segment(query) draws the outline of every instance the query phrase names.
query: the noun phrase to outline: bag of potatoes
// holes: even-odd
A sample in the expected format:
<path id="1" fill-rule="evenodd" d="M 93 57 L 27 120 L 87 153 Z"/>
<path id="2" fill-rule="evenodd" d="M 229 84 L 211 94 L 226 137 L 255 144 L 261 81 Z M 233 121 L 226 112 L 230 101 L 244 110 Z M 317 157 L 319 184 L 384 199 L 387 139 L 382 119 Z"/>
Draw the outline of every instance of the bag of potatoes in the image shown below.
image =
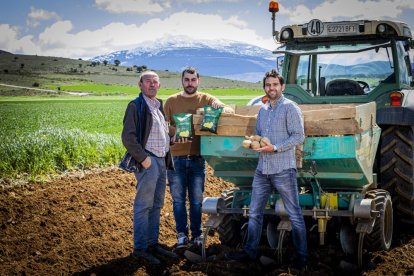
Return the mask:
<path id="1" fill-rule="evenodd" d="M 209 131 L 213 133 L 217 134 L 218 121 L 220 116 L 223 109 L 224 108 L 220 108 L 216 109 L 213 107 L 205 104 L 204 109 L 204 116 L 202 121 L 201 130 L 202 131 Z"/>
<path id="2" fill-rule="evenodd" d="M 184 113 L 180 113 L 176 114 L 173 114 L 173 118 L 175 122 L 176 126 L 176 136 L 175 140 L 176 142 L 182 138 L 188 138 L 186 139 L 191 140 L 193 139 L 192 130 L 192 114 Z"/>

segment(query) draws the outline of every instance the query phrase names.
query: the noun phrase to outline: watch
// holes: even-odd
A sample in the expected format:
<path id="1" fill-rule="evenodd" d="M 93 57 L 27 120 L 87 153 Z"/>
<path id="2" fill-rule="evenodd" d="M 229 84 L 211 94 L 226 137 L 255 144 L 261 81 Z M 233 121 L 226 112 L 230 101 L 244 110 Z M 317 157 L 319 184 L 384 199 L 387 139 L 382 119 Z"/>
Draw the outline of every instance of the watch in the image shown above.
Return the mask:
<path id="1" fill-rule="evenodd" d="M 274 152 L 277 152 L 277 148 L 274 144 L 273 146 Z"/>

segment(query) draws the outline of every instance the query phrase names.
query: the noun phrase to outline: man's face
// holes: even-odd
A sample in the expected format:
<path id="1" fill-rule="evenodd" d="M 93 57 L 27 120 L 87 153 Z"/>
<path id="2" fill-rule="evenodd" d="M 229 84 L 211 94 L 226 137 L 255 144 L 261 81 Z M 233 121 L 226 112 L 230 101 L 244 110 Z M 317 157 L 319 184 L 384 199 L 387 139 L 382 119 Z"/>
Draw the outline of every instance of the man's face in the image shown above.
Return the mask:
<path id="1" fill-rule="evenodd" d="M 146 96 L 152 99 L 155 98 L 160 87 L 160 84 L 158 75 L 154 74 L 146 74 L 148 75 L 143 75 L 141 81 L 139 82 L 139 86 L 141 90 L 142 93 Z"/>
<path id="2" fill-rule="evenodd" d="M 266 94 L 271 101 L 274 100 L 278 99 L 282 94 L 282 93 L 285 88 L 285 84 L 281 85 L 279 79 L 274 77 L 268 77 L 267 79 L 266 77 L 264 89 Z"/>
<path id="3" fill-rule="evenodd" d="M 194 74 L 192 74 L 185 72 L 183 78 L 182 77 L 182 82 L 183 88 L 185 93 L 190 94 L 190 95 L 195 93 L 196 92 L 198 88 L 199 80 L 196 73 Z"/>

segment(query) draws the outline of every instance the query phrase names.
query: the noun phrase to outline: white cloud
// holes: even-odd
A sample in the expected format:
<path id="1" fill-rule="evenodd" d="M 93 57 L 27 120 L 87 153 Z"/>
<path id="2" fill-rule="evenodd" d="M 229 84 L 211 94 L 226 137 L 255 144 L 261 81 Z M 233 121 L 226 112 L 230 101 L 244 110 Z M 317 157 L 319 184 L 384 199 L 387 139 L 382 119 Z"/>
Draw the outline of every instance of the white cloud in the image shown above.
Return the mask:
<path id="1" fill-rule="evenodd" d="M 275 47 L 271 39 L 266 40 L 256 34 L 255 30 L 248 28 L 246 22 L 235 16 L 225 19 L 218 15 L 183 12 L 178 12 L 163 20 L 157 19 L 153 19 L 141 26 L 142 29 L 155 30 L 158 31 L 146 33 L 150 36 L 145 40 L 153 40 L 174 35 L 183 35 L 195 39 L 215 40 L 224 39 L 246 42 L 257 45 L 267 45 L 268 49 L 270 44 L 272 44 L 271 48 Z"/>
<path id="2" fill-rule="evenodd" d="M 57 13 L 48 11 L 41 9 L 36 9 L 33 7 L 31 7 L 28 16 L 26 23 L 30 26 L 33 27 L 37 27 L 40 23 L 40 21 L 48 20 L 51 19 L 60 20 L 60 16 Z"/>
<path id="3" fill-rule="evenodd" d="M 319 19 L 325 21 L 332 21 L 345 18 L 349 20 L 370 19 L 392 18 L 397 19 L 405 9 L 414 10 L 414 3 L 410 0 L 365 0 L 367 1 L 351 0 L 346 1 L 340 0 L 334 0 L 330 1 L 323 1 L 322 4 L 312 9 L 310 9 L 304 5 L 299 5 L 292 9 L 281 8 L 281 14 L 288 16 L 293 23 L 305 23 L 312 19 Z"/>
<path id="4" fill-rule="evenodd" d="M 202 4 L 206 4 L 216 2 L 225 2 L 236 3 L 241 1 L 239 0 L 123 0 L 119 1 L 107 0 L 95 0 L 95 4 L 100 8 L 112 13 L 119 14 L 125 13 L 138 14 L 149 14 L 160 13 L 165 11 L 169 9 L 176 4 L 181 3 Z"/>
<path id="5" fill-rule="evenodd" d="M 0 41 L 0 49 L 14 53 L 18 52 L 32 54 L 40 53 L 40 49 L 33 43 L 33 36 L 25 36 L 21 38 L 18 38 L 19 34 L 19 30 L 18 29 L 7 24 L 0 24 L 0 34 L 1 32 Z"/>
<path id="6" fill-rule="evenodd" d="M 152 41 L 167 38 L 173 36 L 186 36 L 195 40 L 199 39 L 206 40 L 221 40 L 219 39 L 239 41 L 256 45 L 269 49 L 274 49 L 275 45 L 272 39 L 265 39 L 257 35 L 255 31 L 247 27 L 247 23 L 236 16 L 232 16 L 226 19 L 218 15 L 194 13 L 180 12 L 172 15 L 165 19 L 152 19 L 141 25 L 118 23 L 112 23 L 95 30 L 86 30 L 75 33 L 73 31 L 73 26 L 71 21 L 59 21 L 44 30 L 36 39 L 32 37 L 24 39 L 30 45 L 37 45 L 37 48 L 29 47 L 0 47 L 7 51 L 15 51 L 19 49 L 26 54 L 32 54 L 36 53 L 42 55 L 67 57 L 76 58 L 87 58 L 106 53 L 119 50 L 132 49 L 137 45 L 145 41 Z M 18 40 L 16 31 L 8 37 L 12 41 L 19 42 L 21 46 L 22 40 Z M 0 41 L 7 41 L 8 39 L 2 39 Z"/>
<path id="7" fill-rule="evenodd" d="M 170 7 L 170 1 L 166 0 L 167 1 L 142 0 L 123 0 L 119 1 L 107 0 L 95 0 L 95 4 L 100 8 L 112 13 L 119 14 L 125 13 L 140 14 L 148 14 L 157 13 L 161 12 Z"/>

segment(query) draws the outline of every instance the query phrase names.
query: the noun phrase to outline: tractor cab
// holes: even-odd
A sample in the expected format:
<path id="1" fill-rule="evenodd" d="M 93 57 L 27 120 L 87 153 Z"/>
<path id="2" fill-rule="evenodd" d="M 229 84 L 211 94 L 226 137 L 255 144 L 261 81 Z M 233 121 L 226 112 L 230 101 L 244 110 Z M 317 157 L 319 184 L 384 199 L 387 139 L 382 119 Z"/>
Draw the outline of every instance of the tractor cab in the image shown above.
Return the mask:
<path id="1" fill-rule="evenodd" d="M 395 104 L 391 96 L 391 92 L 399 92 L 394 96 L 394 100 L 401 102 L 404 95 L 400 92 L 413 86 L 412 56 L 409 51 L 413 46 L 411 31 L 405 23 L 379 20 L 344 21 L 338 22 L 325 22 L 315 19 L 301 25 L 291 25 L 283 27 L 280 32 L 274 32 L 275 39 L 282 45 L 273 52 L 278 55 L 277 69 L 285 77 L 286 85 L 285 96 L 299 103 L 343 103 L 376 101 L 378 108 Z M 261 98 L 259 97 L 248 103 L 251 105 L 260 103 Z"/>

